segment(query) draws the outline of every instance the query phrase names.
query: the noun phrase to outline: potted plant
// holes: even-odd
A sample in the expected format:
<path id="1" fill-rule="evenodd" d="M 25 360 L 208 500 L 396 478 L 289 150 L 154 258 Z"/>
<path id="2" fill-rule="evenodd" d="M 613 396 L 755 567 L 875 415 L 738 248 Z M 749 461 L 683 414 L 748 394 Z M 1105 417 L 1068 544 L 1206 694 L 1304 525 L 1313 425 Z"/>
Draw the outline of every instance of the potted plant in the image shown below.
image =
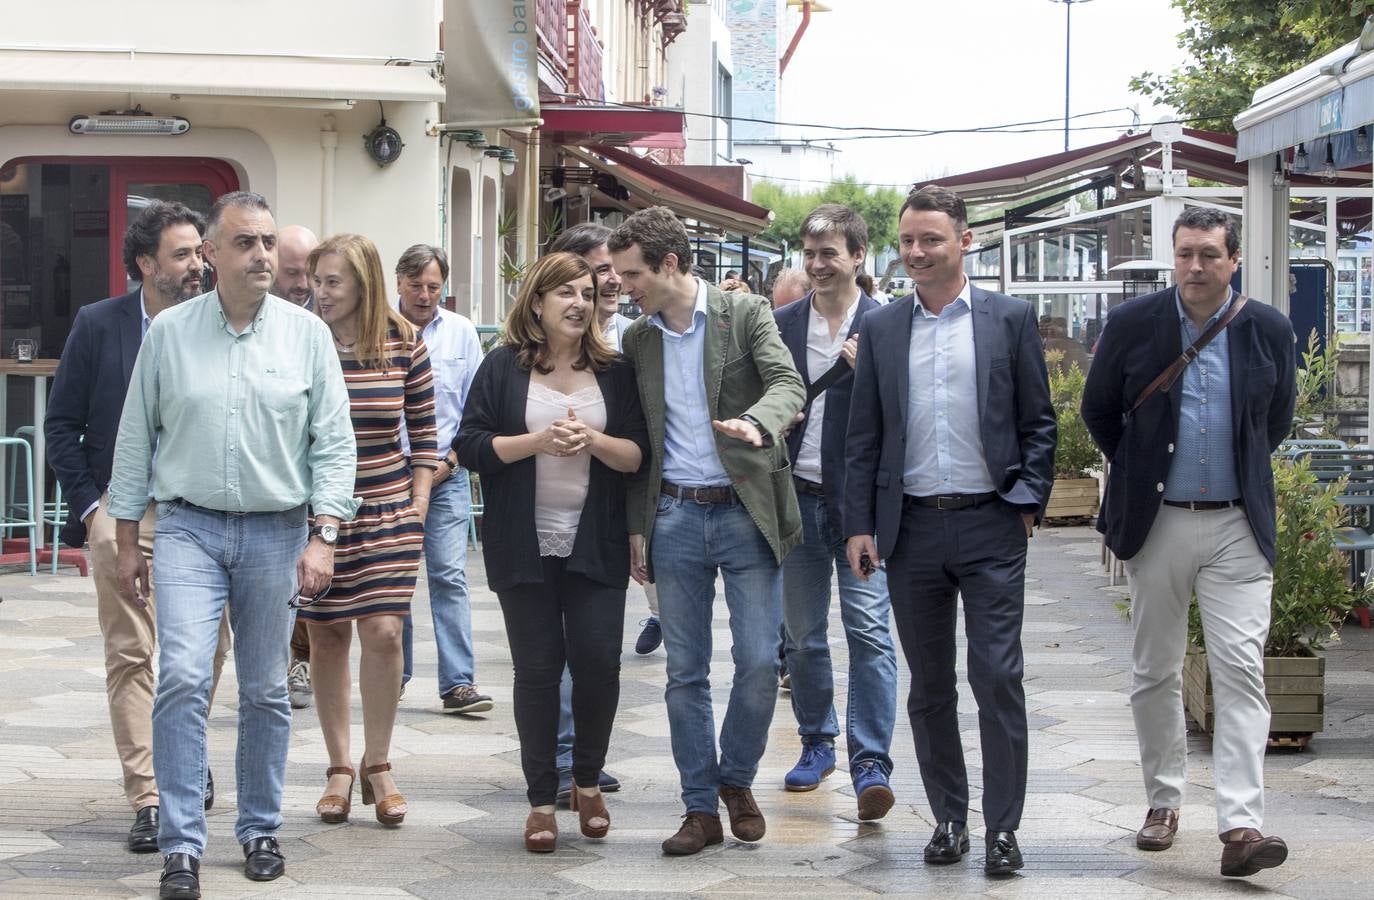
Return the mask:
<path id="1" fill-rule="evenodd" d="M 1092 440 L 1080 412 L 1086 376 L 1077 363 L 1064 364 L 1063 352 L 1056 350 L 1046 351 L 1051 397 L 1058 422 L 1058 442 L 1055 455 L 1055 479 L 1045 514 L 1045 518 L 1092 517 L 1098 512 L 1100 494 L 1098 480 L 1094 473 L 1102 465 L 1102 455 Z"/>
<path id="2" fill-rule="evenodd" d="M 1265 650 L 1264 669 L 1267 695 L 1271 708 L 1271 744 L 1304 746 L 1309 734 L 1323 730 L 1325 658 L 1318 653 L 1327 642 L 1337 637 L 1337 629 L 1354 607 L 1366 605 L 1367 588 L 1347 582 L 1348 565 L 1335 543 L 1336 530 L 1343 524 L 1344 511 L 1338 499 L 1344 488 L 1344 482 L 1319 483 L 1305 461 L 1276 456 L 1273 463 L 1277 526 L 1270 628 Z M 1189 612 L 1189 638 L 1191 646 L 1184 665 L 1184 699 L 1187 712 L 1204 731 L 1211 732 L 1214 722 L 1214 708 L 1200 617 L 1195 601 Z"/>

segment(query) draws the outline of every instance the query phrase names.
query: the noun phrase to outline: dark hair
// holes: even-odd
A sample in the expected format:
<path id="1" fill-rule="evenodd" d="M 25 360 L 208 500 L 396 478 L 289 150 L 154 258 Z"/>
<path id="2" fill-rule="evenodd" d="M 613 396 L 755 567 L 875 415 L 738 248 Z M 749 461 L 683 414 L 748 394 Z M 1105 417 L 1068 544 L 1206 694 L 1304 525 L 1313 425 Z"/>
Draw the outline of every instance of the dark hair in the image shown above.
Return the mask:
<path id="1" fill-rule="evenodd" d="M 856 283 L 864 294 L 872 296 L 874 292 L 874 282 L 872 278 L 868 273 L 860 271 L 856 275 Z"/>
<path id="2" fill-rule="evenodd" d="M 129 224 L 123 239 L 122 259 L 129 278 L 140 283 L 143 277 L 137 261 L 139 255 L 156 257 L 163 232 L 170 227 L 182 224 L 191 224 L 203 238 L 206 230 L 205 217 L 179 202 L 168 202 L 155 200 L 137 214 Z"/>
<path id="3" fill-rule="evenodd" d="M 669 252 L 677 256 L 677 270 L 683 274 L 689 273 L 691 265 L 691 246 L 686 229 L 673 212 L 665 206 L 655 206 L 640 211 L 630 216 L 612 232 L 607 241 L 608 249 L 614 252 L 626 250 L 633 245 L 638 244 L 645 261 L 656 274 Z"/>
<path id="4" fill-rule="evenodd" d="M 438 263 L 442 280 L 447 281 L 449 273 L 449 265 L 447 255 L 442 248 L 425 244 L 416 244 L 406 249 L 400 257 L 396 265 L 395 272 L 398 278 L 419 276 L 432 262 Z"/>
<path id="5" fill-rule="evenodd" d="M 821 237 L 838 234 L 845 238 L 847 250 L 852 255 L 867 247 L 869 238 L 866 222 L 858 212 L 838 203 L 824 203 L 812 210 L 803 221 L 800 231 L 802 237 Z"/>
<path id="6" fill-rule="evenodd" d="M 962 199 L 952 191 L 941 186 L 931 184 L 910 193 L 899 212 L 899 219 L 908 209 L 920 211 L 936 211 L 945 213 L 954 221 L 956 232 L 962 232 L 967 228 L 968 222 L 966 206 Z"/>
<path id="7" fill-rule="evenodd" d="M 597 278 L 593 269 L 581 256 L 566 252 L 548 254 L 536 261 L 522 277 L 515 302 L 505 319 L 503 342 L 516 348 L 518 368 L 528 372 L 533 369 L 545 374 L 552 371 L 547 340 L 540 318 L 534 311 L 534 304 L 544 293 L 584 276 L 591 277 L 593 294 L 597 291 Z M 581 339 L 581 355 L 573 365 L 574 369 L 604 372 L 619 355 L 606 341 L 592 317 Z"/>
<path id="8" fill-rule="evenodd" d="M 1174 222 L 1171 234 L 1171 241 L 1176 239 L 1179 228 L 1186 228 L 1204 231 L 1211 231 L 1219 227 L 1225 228 L 1225 243 L 1228 256 L 1233 258 L 1237 256 L 1240 250 L 1240 237 L 1235 220 L 1230 214 L 1214 208 L 1193 206 L 1185 208 Z"/>
<path id="9" fill-rule="evenodd" d="M 235 191 L 220 196 L 211 207 L 207 220 L 205 233 L 209 234 L 215 231 L 226 209 L 231 208 L 264 210 L 270 214 L 272 210 L 266 199 L 260 194 L 249 191 Z"/>
<path id="10" fill-rule="evenodd" d="M 568 252 L 583 257 L 588 253 L 607 243 L 612 231 L 609 227 L 596 223 L 583 223 L 564 230 L 552 243 L 548 252 Z"/>

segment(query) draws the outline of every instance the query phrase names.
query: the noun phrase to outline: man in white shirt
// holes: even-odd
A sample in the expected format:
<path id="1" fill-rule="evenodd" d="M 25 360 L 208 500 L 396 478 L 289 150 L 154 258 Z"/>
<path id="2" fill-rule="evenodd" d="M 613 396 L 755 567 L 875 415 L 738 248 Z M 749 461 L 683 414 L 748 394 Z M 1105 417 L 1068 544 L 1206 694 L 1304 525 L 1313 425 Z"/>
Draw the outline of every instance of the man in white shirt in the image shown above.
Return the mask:
<path id="1" fill-rule="evenodd" d="M 791 701 L 802 742 L 801 758 L 785 778 L 786 791 L 813 791 L 835 768 L 834 742 L 838 733 L 827 625 L 830 607 L 832 569 L 838 576 L 842 621 L 849 649 L 849 705 L 845 716 L 850 771 L 861 821 L 883 818 L 892 806 L 890 745 L 895 722 L 896 656 L 889 625 L 890 604 L 885 573 L 878 569 L 866 582 L 850 573 L 841 518 L 846 434 L 858 333 L 863 317 L 880 306 L 861 289 L 856 279 L 865 260 L 868 238 L 867 224 L 857 212 L 838 204 L 821 204 L 807 216 L 801 227 L 804 267 L 814 289 L 807 297 L 775 311 L 779 331 L 808 387 L 808 405 L 787 438 L 794 483 L 803 522 L 803 542 L 784 559 L 784 649 L 791 682 Z"/>
<path id="2" fill-rule="evenodd" d="M 424 559 L 438 655 L 439 693 L 445 713 L 468 714 L 489 711 L 494 705 L 491 697 L 480 692 L 474 682 L 475 661 L 472 641 L 469 595 L 465 572 L 471 502 L 470 479 L 451 448 L 473 378 L 483 356 L 478 332 L 468 319 L 440 305 L 450 266 L 442 248 L 419 243 L 403 252 L 396 267 L 399 312 L 416 326 L 429 351 L 435 392 L 435 411 L 439 447 L 446 450 L 434 479 L 425 529 Z M 404 657 L 403 688 L 413 674 L 413 623 L 407 615 L 403 632 Z M 401 443 L 409 451 L 404 430 Z"/>

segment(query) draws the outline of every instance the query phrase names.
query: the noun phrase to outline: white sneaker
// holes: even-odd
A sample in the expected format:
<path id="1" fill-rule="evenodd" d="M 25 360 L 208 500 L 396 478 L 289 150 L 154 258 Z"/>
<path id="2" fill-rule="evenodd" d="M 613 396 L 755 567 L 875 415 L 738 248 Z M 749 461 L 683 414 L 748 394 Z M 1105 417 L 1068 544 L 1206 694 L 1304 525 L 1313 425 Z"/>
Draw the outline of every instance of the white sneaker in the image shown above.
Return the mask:
<path id="1" fill-rule="evenodd" d="M 301 709 L 310 707 L 312 703 L 312 691 L 309 672 L 309 664 L 307 660 L 293 659 L 288 670 L 288 684 L 290 705 L 294 709 Z"/>

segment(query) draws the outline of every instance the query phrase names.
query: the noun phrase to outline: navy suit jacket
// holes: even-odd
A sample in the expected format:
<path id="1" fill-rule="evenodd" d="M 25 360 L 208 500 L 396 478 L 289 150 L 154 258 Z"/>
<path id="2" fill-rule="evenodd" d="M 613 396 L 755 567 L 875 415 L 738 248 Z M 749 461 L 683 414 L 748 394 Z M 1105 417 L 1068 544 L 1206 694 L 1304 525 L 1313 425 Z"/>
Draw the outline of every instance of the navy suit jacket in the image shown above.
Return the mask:
<path id="1" fill-rule="evenodd" d="M 48 461 L 58 478 L 70 513 L 60 536 L 65 544 L 80 548 L 85 542 L 85 528 L 80 517 L 89 506 L 99 500 L 110 480 L 116 435 L 133 368 L 141 343 L 141 290 L 87 305 L 78 310 L 57 370 L 48 403 L 45 429 Z"/>
<path id="2" fill-rule="evenodd" d="M 829 520 L 838 529 L 842 521 L 841 501 L 845 474 L 844 458 L 846 434 L 854 372 L 848 371 L 841 375 L 825 392 L 824 418 L 821 424 L 821 478 L 826 490 L 826 501 Z M 801 299 L 776 310 L 774 314 L 782 340 L 792 354 L 793 360 L 809 392 L 811 381 L 808 370 L 807 341 L 814 291 Z M 881 304 L 861 292 L 858 306 L 846 338 L 858 333 L 864 316 L 872 310 L 880 308 Z M 807 420 L 803 421 L 788 434 L 787 443 L 789 458 L 795 468 Z M 812 404 L 808 402 L 801 411 L 809 417 Z"/>
<path id="3" fill-rule="evenodd" d="M 1174 288 L 1130 300 L 1111 311 L 1087 377 L 1081 413 L 1091 435 L 1111 463 L 1098 529 L 1114 553 L 1122 559 L 1131 559 L 1144 545 L 1162 502 L 1178 431 L 1183 379 L 1181 375 L 1169 391 L 1156 391 L 1132 416 L 1125 415 L 1141 392 L 1182 353 L 1182 339 Z M 1227 328 L 1232 406 L 1233 458 L 1246 514 L 1260 550 L 1272 564 L 1276 529 L 1271 454 L 1291 430 L 1295 399 L 1296 340 L 1288 318 L 1267 304 L 1251 300 Z"/>
<path id="4" fill-rule="evenodd" d="M 1034 308 L 1026 301 L 972 286 L 971 297 L 979 421 L 984 460 L 995 488 L 1004 500 L 1039 518 L 1053 485 L 1057 425 L 1049 391 L 1047 371 Z M 848 426 L 846 460 L 848 470 L 844 495 L 844 533 L 848 537 L 875 533 L 880 558 L 890 557 L 900 532 L 906 453 L 910 342 L 915 293 L 867 314 L 861 329 Z M 923 452 L 933 453 L 933 435 L 922 435 Z"/>

